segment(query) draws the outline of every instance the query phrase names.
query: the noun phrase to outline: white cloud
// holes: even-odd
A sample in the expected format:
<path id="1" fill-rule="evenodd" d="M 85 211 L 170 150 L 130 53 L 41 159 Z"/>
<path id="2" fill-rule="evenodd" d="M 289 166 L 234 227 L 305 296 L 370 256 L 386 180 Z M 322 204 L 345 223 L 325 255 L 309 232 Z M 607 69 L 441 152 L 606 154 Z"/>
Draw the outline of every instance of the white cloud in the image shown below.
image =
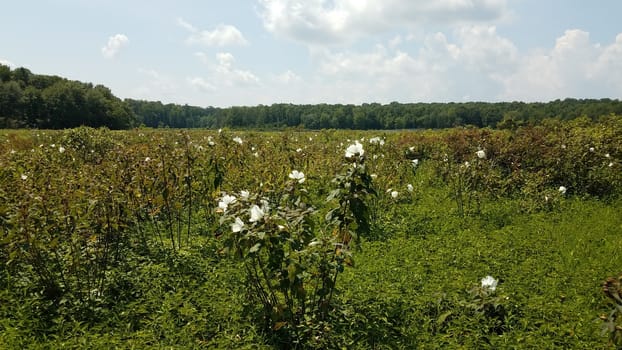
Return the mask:
<path id="1" fill-rule="evenodd" d="M 0 58 L 0 64 L 11 67 L 12 68 L 16 66 L 11 62 L 11 61 Z"/>
<path id="2" fill-rule="evenodd" d="M 259 0 L 261 18 L 266 29 L 280 36 L 311 45 L 324 45 L 337 44 L 354 40 L 360 37 L 382 33 L 392 29 L 419 26 L 431 23 L 438 23 L 454 25 L 468 23 L 483 23 L 499 21 L 508 14 L 505 0 L 437 0 L 428 2 L 408 0 Z"/>
<path id="3" fill-rule="evenodd" d="M 235 26 L 222 24 L 218 25 L 212 30 L 200 30 L 195 27 L 181 18 L 177 18 L 178 25 L 192 33 L 186 40 L 186 43 L 193 45 L 201 45 L 213 47 L 214 46 L 219 47 L 233 45 L 245 45 L 249 43 Z"/>
<path id="4" fill-rule="evenodd" d="M 114 58 L 118 53 L 121 49 L 129 44 L 129 40 L 127 36 L 123 34 L 116 34 L 116 35 L 109 37 L 107 44 L 101 48 L 102 55 L 106 58 Z"/>
<path id="5" fill-rule="evenodd" d="M 203 90 L 220 88 L 225 87 L 235 87 L 240 88 L 256 86 L 260 83 L 260 79 L 255 74 L 248 70 L 245 70 L 235 67 L 235 58 L 230 52 L 220 52 L 215 55 L 215 60 L 210 58 L 207 54 L 200 52 L 195 54 L 200 60 L 208 66 L 209 72 L 209 76 L 207 80 L 199 77 L 190 78 L 189 81 L 193 86 L 201 88 Z"/>
<path id="6" fill-rule="evenodd" d="M 203 78 L 199 77 L 192 77 L 194 78 L 189 78 L 188 77 L 187 82 L 194 87 L 197 88 L 202 91 L 217 91 L 216 87 Z"/>
<path id="7" fill-rule="evenodd" d="M 455 41 L 450 41 L 445 34 L 439 32 L 427 35 L 417 43 L 418 50 L 405 51 L 412 44 L 407 43 L 396 48 L 396 38 L 390 39 L 386 46 L 378 45 L 369 52 L 314 50 L 322 77 L 328 90 L 343 98 L 344 102 L 351 101 L 361 102 L 370 101 L 388 102 L 393 101 L 453 101 L 462 100 L 467 97 L 480 100 L 488 100 L 497 95 L 503 86 L 498 80 L 498 76 L 511 73 L 517 64 L 518 50 L 510 41 L 498 35 L 494 26 L 469 25 L 456 28 L 454 35 Z M 332 88 L 330 81 L 337 81 L 338 90 Z"/>
<path id="8" fill-rule="evenodd" d="M 566 30 L 564 34 L 556 40 L 555 46 L 548 50 L 542 50 L 525 55 L 521 60 L 516 70 L 507 76 L 500 78 L 505 88 L 501 98 L 506 99 L 546 101 L 561 98 L 572 97 L 583 98 L 622 97 L 622 34 L 618 35 L 614 43 L 605 47 L 599 44 L 592 43 L 588 32 L 576 29 Z"/>
<path id="9" fill-rule="evenodd" d="M 184 96 L 179 96 L 180 90 L 180 84 L 175 78 L 159 72 L 153 69 L 138 68 L 140 84 L 136 87 L 131 89 L 130 93 L 132 97 L 141 99 L 169 101 L 183 100 Z"/>
<path id="10" fill-rule="evenodd" d="M 275 77 L 275 81 L 279 83 L 284 84 L 297 83 L 302 81 L 302 78 L 291 70 L 288 70 L 280 74 Z"/>

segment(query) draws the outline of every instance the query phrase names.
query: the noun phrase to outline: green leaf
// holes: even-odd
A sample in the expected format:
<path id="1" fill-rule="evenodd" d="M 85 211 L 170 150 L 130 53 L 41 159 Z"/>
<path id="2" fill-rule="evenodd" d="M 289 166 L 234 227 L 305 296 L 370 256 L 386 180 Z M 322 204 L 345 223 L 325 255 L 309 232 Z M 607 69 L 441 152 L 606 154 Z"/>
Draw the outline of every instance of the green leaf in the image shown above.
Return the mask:
<path id="1" fill-rule="evenodd" d="M 447 317 L 451 315 L 452 313 L 452 311 L 448 311 L 442 314 L 441 314 L 437 320 L 437 324 L 440 325 L 444 323 L 446 321 Z"/>
<path id="2" fill-rule="evenodd" d="M 261 243 L 256 243 L 255 245 L 250 248 L 249 253 L 257 253 L 255 252 L 259 251 L 260 247 L 261 247 Z"/>

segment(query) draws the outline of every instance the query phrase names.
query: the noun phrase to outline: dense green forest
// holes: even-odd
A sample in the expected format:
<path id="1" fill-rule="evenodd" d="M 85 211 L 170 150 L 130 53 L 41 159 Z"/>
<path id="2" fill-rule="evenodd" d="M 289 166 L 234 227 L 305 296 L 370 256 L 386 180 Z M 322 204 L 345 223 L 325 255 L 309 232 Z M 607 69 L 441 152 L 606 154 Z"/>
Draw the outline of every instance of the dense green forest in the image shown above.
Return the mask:
<path id="1" fill-rule="evenodd" d="M 557 100 L 545 103 L 505 102 L 492 103 L 482 102 L 448 103 L 394 103 L 384 104 L 375 103 L 359 105 L 347 104 L 321 104 L 311 105 L 279 104 L 251 106 L 238 106 L 226 108 L 202 107 L 118 98 L 105 86 L 69 80 L 61 77 L 35 74 L 25 68 L 16 68 L 0 65 L 0 128 L 40 128 L 59 129 L 79 126 L 106 127 L 113 129 L 125 129 L 138 126 L 182 128 L 241 128 L 274 129 L 293 127 L 309 129 L 386 129 L 445 128 L 464 125 L 483 127 L 514 128 L 524 124 L 538 124 L 542 119 L 553 118 L 568 120 L 583 116 L 593 119 L 610 114 L 622 114 L 622 101 L 615 99 L 571 99 Z"/>

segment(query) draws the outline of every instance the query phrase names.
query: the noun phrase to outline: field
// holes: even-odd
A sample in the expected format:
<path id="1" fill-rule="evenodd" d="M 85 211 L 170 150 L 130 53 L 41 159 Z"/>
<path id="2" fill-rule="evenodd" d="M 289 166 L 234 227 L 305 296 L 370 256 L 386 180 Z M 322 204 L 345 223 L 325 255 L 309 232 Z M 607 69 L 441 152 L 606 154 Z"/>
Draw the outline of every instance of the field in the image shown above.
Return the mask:
<path id="1" fill-rule="evenodd" d="M 230 130 L 177 130 L 137 129 L 128 131 L 82 128 L 59 131 L 34 130 L 0 131 L 0 349 L 216 348 L 257 349 L 286 348 L 421 349 L 452 348 L 479 349 L 609 349 L 619 344 L 617 310 L 622 308 L 617 277 L 622 268 L 622 117 L 612 115 L 595 121 L 584 118 L 566 122 L 547 120 L 540 125 L 504 130 L 465 128 L 430 131 L 299 131 L 261 132 Z"/>

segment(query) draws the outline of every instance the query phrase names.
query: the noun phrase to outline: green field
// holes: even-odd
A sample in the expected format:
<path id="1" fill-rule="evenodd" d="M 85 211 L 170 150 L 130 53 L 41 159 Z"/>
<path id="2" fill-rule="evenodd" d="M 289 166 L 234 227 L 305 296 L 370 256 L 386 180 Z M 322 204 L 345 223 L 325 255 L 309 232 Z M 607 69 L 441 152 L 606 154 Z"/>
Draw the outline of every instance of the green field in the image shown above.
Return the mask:
<path id="1" fill-rule="evenodd" d="M 82 128 L 59 131 L 32 130 L 0 131 L 0 349 L 208 348 L 236 349 L 309 348 L 380 349 L 556 349 L 613 349 L 618 331 L 606 329 L 608 315 L 616 309 L 614 283 L 609 284 L 610 299 L 603 292 L 603 281 L 622 272 L 622 117 L 610 116 L 597 121 L 581 118 L 568 122 L 552 121 L 510 130 L 465 128 L 430 131 L 303 131 L 261 132 L 230 130 L 172 130 L 138 129 L 127 131 Z M 493 276 L 497 288 L 482 286 L 482 278 Z"/>

